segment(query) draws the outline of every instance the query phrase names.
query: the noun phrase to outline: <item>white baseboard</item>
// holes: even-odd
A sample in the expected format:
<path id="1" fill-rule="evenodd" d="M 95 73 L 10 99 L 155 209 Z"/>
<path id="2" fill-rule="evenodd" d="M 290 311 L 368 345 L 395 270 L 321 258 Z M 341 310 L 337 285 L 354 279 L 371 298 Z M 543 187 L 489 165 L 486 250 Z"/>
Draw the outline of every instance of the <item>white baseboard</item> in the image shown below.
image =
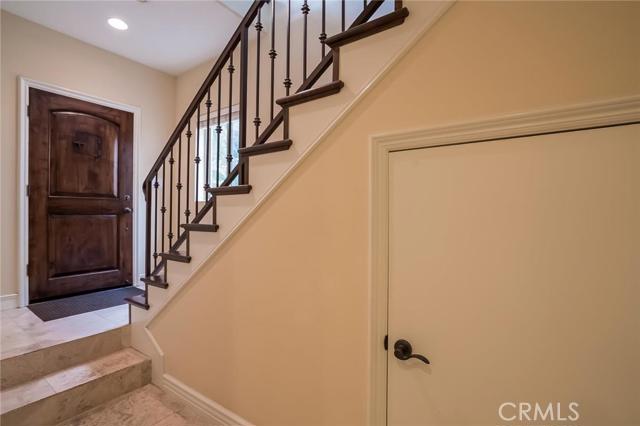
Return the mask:
<path id="1" fill-rule="evenodd" d="M 162 387 L 187 403 L 192 407 L 202 414 L 223 425 L 230 426 L 253 426 L 253 424 L 203 395 L 197 391 L 191 388 L 174 377 L 168 374 L 164 374 Z"/>
<path id="2" fill-rule="evenodd" d="M 4 311 L 5 310 L 17 308 L 19 306 L 18 299 L 18 294 L 7 294 L 9 295 L 4 295 L 0 296 L 1 306 L 0 310 Z"/>

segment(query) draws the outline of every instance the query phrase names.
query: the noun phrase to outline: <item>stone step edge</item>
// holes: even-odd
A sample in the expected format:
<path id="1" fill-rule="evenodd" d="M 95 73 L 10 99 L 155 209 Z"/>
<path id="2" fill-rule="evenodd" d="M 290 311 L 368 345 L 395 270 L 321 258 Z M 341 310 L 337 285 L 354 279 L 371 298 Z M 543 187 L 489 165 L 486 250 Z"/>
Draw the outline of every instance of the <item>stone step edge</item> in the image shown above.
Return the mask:
<path id="1" fill-rule="evenodd" d="M 107 378 L 121 374 L 125 379 L 129 370 L 141 367 L 141 376 L 139 382 L 136 382 L 137 377 L 130 377 L 135 386 L 130 388 L 119 390 L 117 394 L 109 398 L 87 405 L 76 402 L 71 403 L 81 411 L 75 410 L 72 416 L 102 403 L 124 392 L 128 392 L 150 382 L 150 359 L 132 348 L 125 348 L 105 356 L 52 373 L 45 376 L 4 390 L 0 396 L 0 411 L 3 424 L 7 415 L 15 414 L 19 415 L 22 409 L 37 405 L 77 389 L 86 388 Z M 65 416 L 55 421 L 61 421 L 71 416 Z M 85 394 L 89 388 L 79 394 Z M 16 398 L 15 402 L 9 399 Z M 13 424 L 13 421 L 6 424 Z"/>
<path id="2" fill-rule="evenodd" d="M 123 349 L 128 345 L 128 325 L 124 326 L 45 347 L 36 349 L 30 352 L 13 356 L 0 360 L 0 390 L 4 391 L 16 386 L 48 375 L 60 370 L 64 370 L 73 366 L 94 360 Z"/>

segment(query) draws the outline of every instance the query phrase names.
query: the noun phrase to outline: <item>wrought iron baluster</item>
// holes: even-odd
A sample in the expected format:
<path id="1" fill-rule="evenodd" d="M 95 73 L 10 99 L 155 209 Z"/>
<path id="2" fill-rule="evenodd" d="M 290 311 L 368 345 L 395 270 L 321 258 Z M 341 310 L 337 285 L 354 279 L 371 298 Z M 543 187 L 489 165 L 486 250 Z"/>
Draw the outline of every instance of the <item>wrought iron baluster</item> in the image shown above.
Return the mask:
<path id="1" fill-rule="evenodd" d="M 201 159 L 199 155 L 200 153 L 200 101 L 198 104 L 196 115 L 196 149 L 194 161 L 195 165 L 195 174 L 194 172 L 195 188 L 194 190 L 195 194 L 195 214 L 197 217 L 199 210 L 199 166 Z"/>
<path id="2" fill-rule="evenodd" d="M 243 28 L 241 33 L 240 50 L 239 100 L 239 107 L 238 114 L 239 118 L 238 125 L 238 149 L 245 147 L 247 138 L 247 128 L 248 106 L 247 102 L 248 94 L 248 58 L 249 36 L 249 24 Z M 239 185 L 244 185 L 248 179 L 248 165 L 247 161 L 241 161 L 238 153 L 238 165 L 239 169 L 238 180 Z"/>
<path id="3" fill-rule="evenodd" d="M 175 162 L 173 153 L 174 149 L 173 145 L 171 148 L 169 161 L 170 167 L 170 174 L 169 187 L 168 185 L 169 191 L 169 231 L 168 235 L 169 245 L 169 250 L 173 249 L 172 248 L 172 241 L 174 236 L 173 231 L 173 189 L 172 191 L 173 186 L 174 164 Z"/>
<path id="4" fill-rule="evenodd" d="M 185 216 L 185 223 L 190 223 L 189 219 L 191 212 L 189 208 L 190 202 L 190 168 L 187 160 L 186 171 L 186 184 L 185 186 L 186 190 L 185 197 L 186 208 L 184 212 Z M 192 134 L 191 129 L 191 119 L 187 124 L 187 130 L 186 134 L 187 138 L 187 159 L 191 154 L 191 150 L 190 152 L 191 144 L 191 138 Z"/>
<path id="5" fill-rule="evenodd" d="M 162 162 L 162 206 L 160 210 L 162 215 L 161 224 L 161 252 L 165 252 L 165 220 L 166 208 L 165 197 L 166 193 L 165 189 L 166 187 L 166 162 Z"/>
<path id="6" fill-rule="evenodd" d="M 287 23 L 286 48 L 286 75 L 283 83 L 286 90 L 287 97 L 290 93 L 290 88 L 292 84 L 290 77 L 290 40 L 291 18 L 291 0 L 288 0 Z"/>
<path id="7" fill-rule="evenodd" d="M 180 134 L 178 141 L 178 167 L 177 172 L 178 172 L 176 188 L 177 192 L 177 205 L 176 216 L 177 220 L 176 229 L 176 236 L 179 237 L 181 230 L 180 223 L 181 225 L 181 191 L 183 186 L 181 182 L 182 160 L 182 134 Z"/>
<path id="8" fill-rule="evenodd" d="M 302 5 L 301 10 L 303 14 L 303 56 L 302 60 L 303 74 L 303 80 L 306 80 L 307 76 L 307 44 L 308 20 L 308 16 L 310 9 L 309 5 L 307 0 L 304 0 Z"/>
<path id="9" fill-rule="evenodd" d="M 154 191 L 154 201 L 153 205 L 154 209 L 154 250 L 153 254 L 154 264 L 154 269 L 158 264 L 157 257 L 158 259 L 158 246 L 157 242 L 158 232 L 158 189 L 159 185 L 158 178 L 158 173 L 156 172 L 153 185 Z"/>
<path id="10" fill-rule="evenodd" d="M 345 30 L 345 0 L 341 0 L 341 31 L 344 32 Z"/>
<path id="11" fill-rule="evenodd" d="M 231 164 L 233 157 L 231 153 L 232 135 L 232 113 L 233 91 L 233 74 L 235 70 L 233 63 L 233 52 L 231 52 L 229 61 L 229 65 L 227 69 L 229 73 L 229 91 L 228 114 L 227 119 L 228 123 L 227 138 L 227 154 L 226 158 L 227 162 L 227 176 L 229 176 L 231 171 Z"/>
<path id="12" fill-rule="evenodd" d="M 270 119 L 273 120 L 274 116 L 274 95 L 275 73 L 275 61 L 277 54 L 275 47 L 275 18 L 276 14 L 275 11 L 275 7 L 276 1 L 274 0 L 271 3 L 271 48 L 269 52 L 270 62 L 271 67 L 270 96 Z"/>
<path id="13" fill-rule="evenodd" d="M 218 78 L 217 103 L 217 121 L 216 132 L 217 136 L 216 147 L 216 187 L 220 186 L 220 136 L 222 129 L 220 124 L 221 118 L 221 93 L 222 87 L 221 85 L 222 77 L 221 74 Z"/>
<path id="14" fill-rule="evenodd" d="M 204 201 L 208 201 L 208 195 L 207 191 L 210 187 L 210 141 L 211 137 L 210 124 L 210 111 L 212 103 L 211 101 L 210 94 L 211 89 L 209 86 L 207 93 L 207 99 L 205 103 L 207 111 L 206 114 L 206 133 L 205 162 L 206 166 L 205 171 L 206 174 L 204 187 L 205 193 L 205 197 Z"/>
<path id="15" fill-rule="evenodd" d="M 322 12 L 321 23 L 322 27 L 321 32 L 319 38 L 320 42 L 321 42 L 322 47 L 321 53 L 323 59 L 326 53 L 326 46 L 325 41 L 327 37 L 326 30 L 326 0 L 322 0 Z M 306 75 L 305 78 L 306 80 Z"/>
<path id="16" fill-rule="evenodd" d="M 261 124 L 260 113 L 260 92 L 259 88 L 260 80 L 260 54 L 261 36 L 261 32 L 263 28 L 261 21 L 261 8 L 258 12 L 257 23 L 255 24 L 256 36 L 256 99 L 255 116 L 253 122 L 255 129 L 255 139 L 257 142 L 259 135 L 259 129 Z"/>

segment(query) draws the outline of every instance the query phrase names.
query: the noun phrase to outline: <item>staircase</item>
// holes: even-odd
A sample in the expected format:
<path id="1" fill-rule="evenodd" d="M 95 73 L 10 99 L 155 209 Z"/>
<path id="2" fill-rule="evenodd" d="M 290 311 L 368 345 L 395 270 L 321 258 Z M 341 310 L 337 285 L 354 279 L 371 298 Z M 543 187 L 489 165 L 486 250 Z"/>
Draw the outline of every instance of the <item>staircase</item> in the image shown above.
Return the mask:
<path id="1" fill-rule="evenodd" d="M 0 422 L 4 425 L 18 426 L 53 425 L 75 416 L 143 386 L 151 381 L 151 367 L 149 359 L 134 349 L 126 347 L 123 343 L 127 338 L 127 326 L 40 349 L 2 360 L 1 365 L 2 383 L 1 381 L 2 401 Z"/>
<path id="2" fill-rule="evenodd" d="M 132 346 L 153 358 L 153 382 L 162 383 L 162 352 L 148 328 L 152 320 L 177 293 L 204 262 L 221 247 L 242 223 L 301 160 L 383 72 L 447 10 L 449 2 L 416 4 L 415 19 L 407 26 L 410 10 L 399 0 L 341 1 L 299 1 L 295 11 L 290 0 L 278 1 L 255 0 L 194 97 L 144 181 L 142 188 L 146 199 L 145 222 L 146 226 L 144 294 L 126 300 L 136 309 L 132 309 Z M 349 66 L 355 58 L 369 59 L 366 53 L 359 51 L 357 41 L 371 37 L 382 50 L 356 71 L 350 73 Z"/>

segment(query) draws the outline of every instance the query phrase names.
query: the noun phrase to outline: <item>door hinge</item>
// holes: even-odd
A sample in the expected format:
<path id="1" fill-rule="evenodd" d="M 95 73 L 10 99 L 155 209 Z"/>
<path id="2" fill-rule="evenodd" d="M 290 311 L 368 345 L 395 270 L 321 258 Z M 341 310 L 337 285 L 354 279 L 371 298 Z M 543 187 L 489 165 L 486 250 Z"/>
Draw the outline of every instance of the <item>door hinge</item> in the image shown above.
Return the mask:
<path id="1" fill-rule="evenodd" d="M 30 186 L 28 183 L 26 186 L 26 196 L 29 197 L 30 195 Z"/>
<path id="2" fill-rule="evenodd" d="M 388 350 L 388 335 L 385 335 L 383 345 L 384 345 L 384 349 L 387 350 Z"/>
<path id="3" fill-rule="evenodd" d="M 28 262 L 26 265 L 26 275 L 29 276 L 30 276 L 30 265 Z"/>
<path id="4" fill-rule="evenodd" d="M 27 117 L 30 117 L 30 106 L 28 103 L 27 108 Z"/>

